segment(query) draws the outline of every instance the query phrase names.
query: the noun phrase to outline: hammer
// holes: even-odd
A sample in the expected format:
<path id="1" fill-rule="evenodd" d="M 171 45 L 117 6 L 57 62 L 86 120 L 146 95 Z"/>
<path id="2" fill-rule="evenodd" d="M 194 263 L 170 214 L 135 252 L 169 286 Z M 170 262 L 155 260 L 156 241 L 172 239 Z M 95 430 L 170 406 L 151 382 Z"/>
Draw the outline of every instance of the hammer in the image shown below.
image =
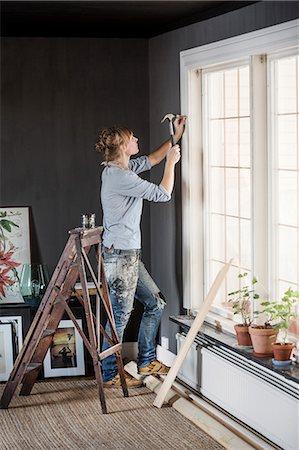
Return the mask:
<path id="1" fill-rule="evenodd" d="M 174 132 L 174 125 L 173 123 L 177 115 L 170 113 L 168 113 L 162 118 L 161 123 L 163 123 L 167 118 L 169 121 L 169 128 L 171 139 L 171 145 L 173 146 L 175 145 Z"/>

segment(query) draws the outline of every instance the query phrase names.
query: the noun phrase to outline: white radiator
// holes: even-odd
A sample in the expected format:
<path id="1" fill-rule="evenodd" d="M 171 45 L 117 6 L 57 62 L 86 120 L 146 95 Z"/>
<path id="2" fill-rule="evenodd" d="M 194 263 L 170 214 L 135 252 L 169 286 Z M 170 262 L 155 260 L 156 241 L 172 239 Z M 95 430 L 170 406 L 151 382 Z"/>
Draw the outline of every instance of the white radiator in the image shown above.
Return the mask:
<path id="1" fill-rule="evenodd" d="M 179 377 L 193 388 L 197 388 L 203 395 L 228 412 L 285 450 L 299 450 L 299 388 L 298 384 L 265 367 L 260 365 L 225 347 L 215 345 L 210 347 L 204 348 L 194 344 L 182 366 Z M 185 337 L 183 334 L 177 334 L 177 345 L 179 350 Z"/>

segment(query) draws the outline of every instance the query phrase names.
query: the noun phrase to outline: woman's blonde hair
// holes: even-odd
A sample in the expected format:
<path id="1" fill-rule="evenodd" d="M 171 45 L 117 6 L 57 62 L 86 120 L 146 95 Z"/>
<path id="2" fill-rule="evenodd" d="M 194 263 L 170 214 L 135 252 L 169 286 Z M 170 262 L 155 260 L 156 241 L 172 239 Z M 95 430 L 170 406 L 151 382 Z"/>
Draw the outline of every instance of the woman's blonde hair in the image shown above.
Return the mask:
<path id="1" fill-rule="evenodd" d="M 112 161 L 119 156 L 119 150 L 122 145 L 127 145 L 129 142 L 132 135 L 133 134 L 131 130 L 125 127 L 113 127 L 109 128 L 106 128 L 101 131 L 98 136 L 95 146 L 96 152 L 103 152 L 105 161 Z"/>

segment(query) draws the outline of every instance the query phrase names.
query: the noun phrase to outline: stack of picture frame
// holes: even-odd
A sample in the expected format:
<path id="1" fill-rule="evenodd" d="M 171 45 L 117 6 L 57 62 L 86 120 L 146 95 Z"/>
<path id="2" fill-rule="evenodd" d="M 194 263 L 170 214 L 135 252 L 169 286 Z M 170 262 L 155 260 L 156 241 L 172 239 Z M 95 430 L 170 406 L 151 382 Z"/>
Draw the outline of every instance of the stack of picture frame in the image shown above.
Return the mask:
<path id="1" fill-rule="evenodd" d="M 7 381 L 14 364 L 14 362 L 23 344 L 24 336 L 29 328 L 31 319 L 30 308 L 28 305 L 22 304 L 14 304 L 12 305 L 0 305 L 0 381 Z"/>
<path id="2" fill-rule="evenodd" d="M 61 320 L 58 328 L 53 338 L 52 344 L 45 357 L 42 376 L 45 378 L 52 377 L 59 377 L 82 376 L 89 370 L 83 341 L 74 324 L 71 320 Z M 10 374 L 17 356 L 22 347 L 24 339 L 29 328 L 33 313 L 29 305 L 23 304 L 13 304 L 11 305 L 0 305 L 0 382 L 4 382 L 8 380 Z M 83 319 L 78 319 L 78 323 L 81 328 L 83 327 Z M 77 315 L 81 315 L 81 308 L 76 308 Z"/>

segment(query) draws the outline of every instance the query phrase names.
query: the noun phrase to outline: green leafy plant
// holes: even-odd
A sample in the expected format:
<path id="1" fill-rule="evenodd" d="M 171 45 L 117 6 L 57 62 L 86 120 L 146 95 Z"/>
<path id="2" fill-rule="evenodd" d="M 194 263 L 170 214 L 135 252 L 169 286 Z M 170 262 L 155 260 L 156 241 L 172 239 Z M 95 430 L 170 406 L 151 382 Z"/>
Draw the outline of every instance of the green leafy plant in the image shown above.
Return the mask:
<path id="1" fill-rule="evenodd" d="M 281 301 L 270 301 L 262 302 L 261 305 L 265 308 L 258 314 L 267 313 L 267 319 L 264 326 L 271 326 L 271 322 L 279 321 L 277 324 L 273 325 L 273 329 L 278 330 L 282 330 L 282 343 L 285 344 L 287 337 L 288 329 L 290 325 L 290 320 L 298 317 L 298 314 L 294 312 L 294 307 L 299 298 L 299 292 L 297 289 L 296 291 L 289 288 L 283 295 Z"/>
<path id="2" fill-rule="evenodd" d="M 9 234 L 12 230 L 12 227 L 18 227 L 18 225 L 9 219 L 6 211 L 0 211 L 0 295 L 5 296 L 5 292 L 4 288 L 13 285 L 18 277 L 16 267 L 21 264 L 12 260 L 14 252 L 14 247 L 9 241 L 6 235 L 7 231 Z M 8 247 L 9 242 L 9 249 Z"/>
<path id="3" fill-rule="evenodd" d="M 253 318 L 252 315 L 252 308 L 253 300 L 259 298 L 259 294 L 255 290 L 255 285 L 258 280 L 254 276 L 251 280 L 251 286 L 248 284 L 244 285 L 241 289 L 228 293 L 229 298 L 228 301 L 232 303 L 233 315 L 239 314 L 241 317 L 243 326 L 250 326 Z M 238 275 L 238 279 L 246 278 L 248 275 L 247 271 L 243 273 Z"/>

